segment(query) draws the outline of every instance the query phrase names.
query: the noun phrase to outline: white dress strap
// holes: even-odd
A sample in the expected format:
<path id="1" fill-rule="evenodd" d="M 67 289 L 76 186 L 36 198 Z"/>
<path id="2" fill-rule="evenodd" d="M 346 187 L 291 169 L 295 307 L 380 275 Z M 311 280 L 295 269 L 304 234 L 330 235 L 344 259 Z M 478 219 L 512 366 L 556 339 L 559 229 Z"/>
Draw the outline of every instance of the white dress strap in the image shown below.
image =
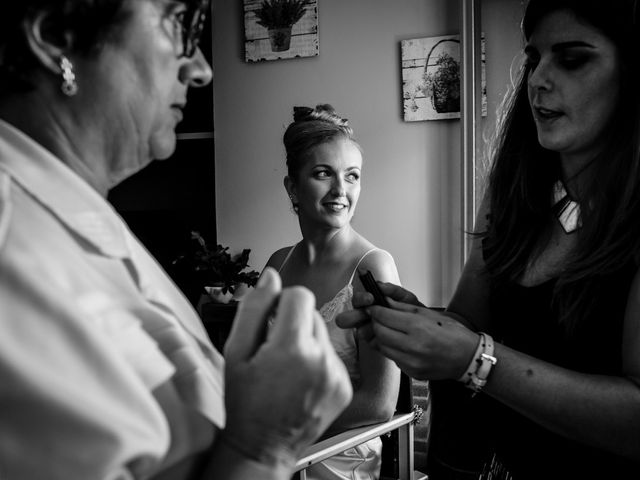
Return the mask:
<path id="1" fill-rule="evenodd" d="M 295 249 L 297 245 L 296 243 L 295 245 L 291 247 L 282 263 L 281 264 L 278 269 L 278 272 L 279 274 L 286 263 L 289 259 Z"/>
<path id="2" fill-rule="evenodd" d="M 363 254 L 356 265 L 353 271 L 348 284 L 352 284 L 355 274 L 360 264 L 368 254 L 372 252 L 377 250 L 381 250 L 380 248 L 374 247 Z"/>

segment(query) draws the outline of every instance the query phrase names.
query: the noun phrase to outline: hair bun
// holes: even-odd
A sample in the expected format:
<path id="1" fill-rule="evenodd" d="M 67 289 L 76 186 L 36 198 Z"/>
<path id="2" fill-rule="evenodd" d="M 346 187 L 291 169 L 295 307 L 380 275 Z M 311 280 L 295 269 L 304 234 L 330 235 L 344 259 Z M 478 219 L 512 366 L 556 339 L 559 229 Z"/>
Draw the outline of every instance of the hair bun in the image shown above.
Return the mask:
<path id="1" fill-rule="evenodd" d="M 335 124 L 335 125 L 349 127 L 348 119 L 340 117 L 336 112 L 332 105 L 328 104 L 319 104 L 314 108 L 303 106 L 294 106 L 294 122 L 317 121 L 323 121 Z"/>
<path id="2" fill-rule="evenodd" d="M 293 113 L 294 121 L 289 124 L 283 136 L 283 141 L 286 152 L 288 176 L 293 179 L 298 178 L 300 170 L 306 161 L 311 151 L 320 144 L 335 141 L 351 141 L 360 149 L 354 137 L 354 133 L 347 120 L 339 116 L 330 104 L 318 104 L 314 108 L 305 106 L 293 106 Z"/>
<path id="3" fill-rule="evenodd" d="M 294 106 L 294 112 L 293 117 L 295 122 L 314 120 L 311 117 L 314 111 L 312 108 L 304 106 Z"/>

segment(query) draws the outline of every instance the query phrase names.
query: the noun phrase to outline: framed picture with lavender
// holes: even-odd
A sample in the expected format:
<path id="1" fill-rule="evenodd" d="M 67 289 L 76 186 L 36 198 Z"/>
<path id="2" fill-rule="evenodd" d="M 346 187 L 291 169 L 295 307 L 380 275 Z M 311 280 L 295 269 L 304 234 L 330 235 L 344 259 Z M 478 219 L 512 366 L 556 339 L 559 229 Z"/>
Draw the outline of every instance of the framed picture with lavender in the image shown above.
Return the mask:
<path id="1" fill-rule="evenodd" d="M 244 0 L 245 59 L 248 62 L 317 56 L 319 53 L 317 0 Z"/>
<path id="2" fill-rule="evenodd" d="M 460 118 L 460 44 L 459 35 L 450 35 L 406 40 L 401 42 L 403 94 L 403 109 L 405 121 L 416 121 Z M 481 53 L 482 115 L 487 115 L 485 68 L 485 43 L 482 37 Z"/>

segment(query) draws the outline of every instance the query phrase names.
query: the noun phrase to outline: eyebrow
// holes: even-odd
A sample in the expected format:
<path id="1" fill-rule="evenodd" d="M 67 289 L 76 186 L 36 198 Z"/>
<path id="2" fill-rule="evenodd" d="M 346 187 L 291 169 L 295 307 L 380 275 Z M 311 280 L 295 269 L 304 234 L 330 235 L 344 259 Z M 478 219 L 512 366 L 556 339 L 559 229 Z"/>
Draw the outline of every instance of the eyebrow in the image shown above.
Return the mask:
<path id="1" fill-rule="evenodd" d="M 551 48 L 552 52 L 556 52 L 572 48 L 584 48 L 595 49 L 596 47 L 589 43 L 582 41 L 575 40 L 577 41 L 570 41 L 553 44 Z M 537 48 L 536 48 L 529 44 L 527 44 L 524 49 L 525 54 L 529 54 L 533 52 L 538 52 Z"/>
<path id="2" fill-rule="evenodd" d="M 317 168 L 321 167 L 333 169 L 335 168 L 331 165 L 326 163 L 321 163 L 314 165 L 313 168 Z M 355 166 L 346 167 L 346 169 L 360 169 L 360 167 L 353 165 Z"/>

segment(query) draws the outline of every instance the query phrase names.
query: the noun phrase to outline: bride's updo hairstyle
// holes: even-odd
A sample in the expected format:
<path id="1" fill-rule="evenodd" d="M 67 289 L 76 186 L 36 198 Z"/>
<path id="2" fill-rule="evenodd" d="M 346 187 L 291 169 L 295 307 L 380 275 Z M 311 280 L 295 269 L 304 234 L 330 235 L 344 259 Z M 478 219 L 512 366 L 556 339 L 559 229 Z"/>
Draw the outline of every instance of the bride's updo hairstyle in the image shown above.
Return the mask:
<path id="1" fill-rule="evenodd" d="M 286 151 L 286 162 L 289 178 L 295 181 L 300 170 L 312 149 L 321 144 L 340 139 L 347 139 L 352 141 L 356 146 L 360 148 L 354 137 L 353 131 L 346 118 L 339 116 L 330 104 L 319 104 L 315 108 L 296 106 L 293 110 L 294 121 L 289 125 L 284 134 L 283 141 Z"/>

